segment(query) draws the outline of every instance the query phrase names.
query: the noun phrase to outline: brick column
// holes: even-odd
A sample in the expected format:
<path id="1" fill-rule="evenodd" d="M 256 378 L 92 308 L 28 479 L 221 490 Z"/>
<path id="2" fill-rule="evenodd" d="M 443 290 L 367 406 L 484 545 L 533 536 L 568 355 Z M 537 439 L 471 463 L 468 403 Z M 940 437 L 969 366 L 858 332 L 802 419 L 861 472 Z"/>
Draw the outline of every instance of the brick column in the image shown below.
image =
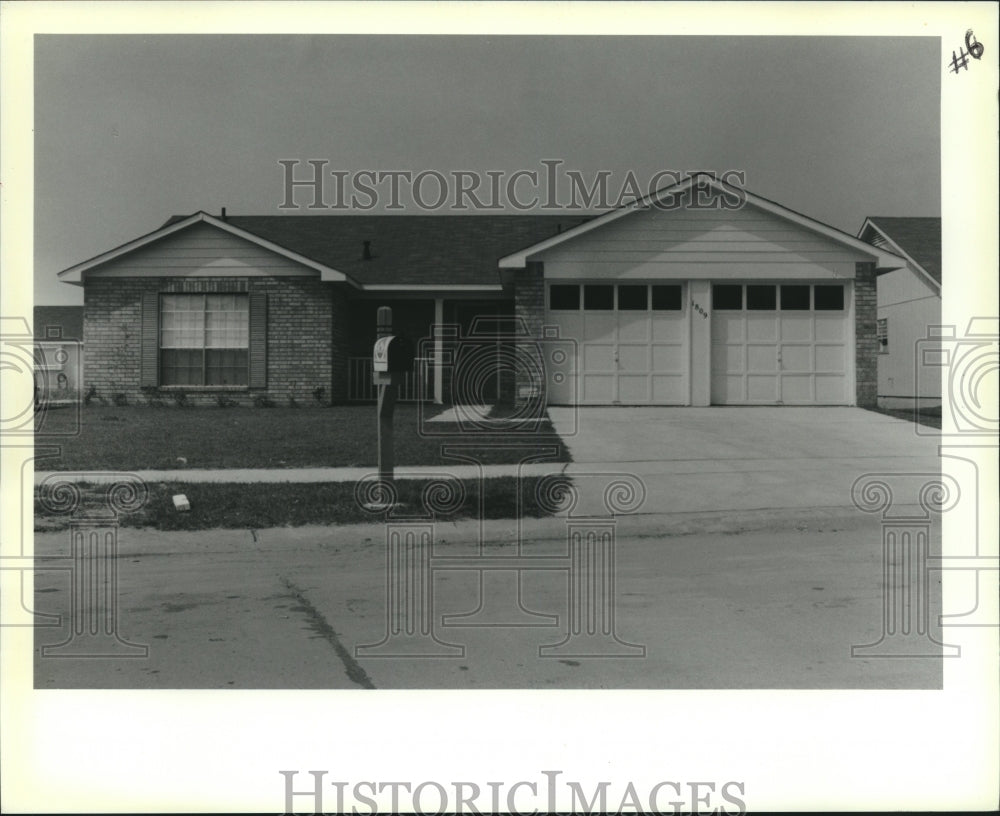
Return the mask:
<path id="1" fill-rule="evenodd" d="M 855 367 L 856 387 L 856 403 L 859 407 L 874 408 L 877 404 L 877 364 L 878 344 L 876 334 L 877 312 L 877 283 L 874 262 L 856 262 L 854 297 L 856 363 Z"/>
<path id="2" fill-rule="evenodd" d="M 515 317 L 521 321 L 528 333 L 524 340 L 517 341 L 518 360 L 526 363 L 517 365 L 515 381 L 515 401 L 518 405 L 539 399 L 544 405 L 545 396 L 544 389 L 545 382 L 543 361 L 538 344 L 541 334 L 545 311 L 543 264 L 539 262 L 528 262 L 525 269 L 516 271 L 513 277 L 515 309 Z"/>

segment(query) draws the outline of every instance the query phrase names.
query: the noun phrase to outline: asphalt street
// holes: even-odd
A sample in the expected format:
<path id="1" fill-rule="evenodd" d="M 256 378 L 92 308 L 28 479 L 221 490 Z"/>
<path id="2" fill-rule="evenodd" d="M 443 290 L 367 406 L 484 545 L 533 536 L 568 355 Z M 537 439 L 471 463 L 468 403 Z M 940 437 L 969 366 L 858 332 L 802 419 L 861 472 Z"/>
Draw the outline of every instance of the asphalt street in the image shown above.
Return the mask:
<path id="1" fill-rule="evenodd" d="M 446 568 L 434 569 L 431 649 L 439 656 L 372 656 L 356 650 L 385 640 L 388 623 L 385 529 L 377 525 L 170 534 L 126 529 L 119 531 L 117 569 L 116 632 L 121 641 L 148 648 L 145 656 L 65 657 L 64 653 L 88 650 L 89 623 L 69 646 L 42 657 L 41 647 L 66 641 L 72 630 L 70 574 L 62 557 L 35 574 L 35 611 L 62 614 L 62 625 L 36 628 L 35 681 L 36 688 L 241 688 L 246 689 L 491 688 L 937 688 L 943 680 L 941 659 L 852 657 L 851 646 L 877 642 L 882 634 L 881 525 L 861 514 L 828 511 L 821 513 L 714 514 L 668 521 L 618 524 L 612 655 L 596 656 L 583 649 L 543 650 L 566 639 L 571 617 L 567 570 L 530 569 L 519 572 L 512 570 L 471 571 L 454 566 L 478 557 L 479 549 L 469 545 L 471 525 L 440 525 L 435 531 L 434 557 Z M 544 539 L 525 543 L 521 556 L 547 556 L 557 566 L 564 561 L 568 542 L 549 524 Z M 68 555 L 68 532 L 37 535 L 36 555 Z M 496 557 L 514 554 L 515 545 L 497 524 L 483 553 Z M 93 638 L 91 652 L 108 652 L 104 639 Z M 933 579 L 930 592 L 937 610 L 940 585 Z"/>

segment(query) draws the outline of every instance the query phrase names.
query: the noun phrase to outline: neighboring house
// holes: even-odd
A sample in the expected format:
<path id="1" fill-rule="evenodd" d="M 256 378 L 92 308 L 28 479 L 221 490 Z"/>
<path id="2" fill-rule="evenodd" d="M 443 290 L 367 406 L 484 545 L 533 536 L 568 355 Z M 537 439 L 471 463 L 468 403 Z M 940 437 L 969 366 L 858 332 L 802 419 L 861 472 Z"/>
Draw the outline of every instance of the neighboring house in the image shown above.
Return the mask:
<path id="1" fill-rule="evenodd" d="M 405 215 L 213 216 L 203 212 L 170 219 L 162 228 L 59 273 L 62 280 L 85 288 L 85 377 L 103 396 L 184 393 L 189 400 L 212 401 L 224 394 L 247 404 L 258 398 L 337 401 L 372 398 L 370 367 L 377 306 L 392 305 L 397 330 L 417 341 L 418 359 L 403 395 L 442 401 L 547 400 L 550 404 L 773 405 L 875 405 L 876 396 L 876 269 L 897 268 L 906 263 L 896 255 L 758 196 L 723 185 L 701 173 L 633 205 L 584 219 L 576 212 L 547 215 Z"/>
<path id="2" fill-rule="evenodd" d="M 928 342 L 941 324 L 941 219 L 924 217 L 867 217 L 859 233 L 861 239 L 902 257 L 906 262 L 905 267 L 878 273 L 878 400 L 882 407 L 928 407 L 941 405 L 941 366 L 926 364 L 924 352 L 933 348 L 933 341 Z"/>
<path id="3" fill-rule="evenodd" d="M 33 327 L 35 344 L 35 363 L 34 370 L 36 400 L 44 399 L 51 403 L 76 400 L 83 386 L 82 369 L 83 306 L 35 306 L 33 312 Z"/>

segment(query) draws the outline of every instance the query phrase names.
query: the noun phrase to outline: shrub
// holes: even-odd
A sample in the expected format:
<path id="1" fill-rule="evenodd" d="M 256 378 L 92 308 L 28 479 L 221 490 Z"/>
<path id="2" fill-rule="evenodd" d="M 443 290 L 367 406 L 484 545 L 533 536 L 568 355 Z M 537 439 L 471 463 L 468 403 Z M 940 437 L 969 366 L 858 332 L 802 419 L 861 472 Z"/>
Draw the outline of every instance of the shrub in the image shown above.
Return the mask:
<path id="1" fill-rule="evenodd" d="M 163 401 L 158 389 L 154 386 L 143 386 L 141 389 L 146 400 L 147 406 L 152 407 L 159 407 L 163 405 Z"/>
<path id="2" fill-rule="evenodd" d="M 317 386 L 312 393 L 315 400 L 318 404 L 324 404 L 325 388 L 322 386 Z"/>
<path id="3" fill-rule="evenodd" d="M 256 408 L 272 408 L 276 406 L 275 400 L 270 399 L 266 394 L 262 394 L 255 397 L 253 401 Z"/>
<path id="4" fill-rule="evenodd" d="M 216 397 L 216 404 L 221 408 L 228 408 L 235 407 L 239 405 L 238 401 L 224 394 L 221 394 Z"/>
<path id="5" fill-rule="evenodd" d="M 83 399 L 84 405 L 89 406 L 98 395 L 97 389 L 95 385 L 91 385 Z"/>
<path id="6" fill-rule="evenodd" d="M 182 391 L 177 391 L 172 393 L 172 397 L 176 406 L 182 408 L 189 407 L 190 403 L 188 401 L 186 392 Z"/>
<path id="7" fill-rule="evenodd" d="M 115 405 L 120 407 L 128 405 L 128 401 L 126 393 L 118 392 L 113 395 L 113 400 Z"/>

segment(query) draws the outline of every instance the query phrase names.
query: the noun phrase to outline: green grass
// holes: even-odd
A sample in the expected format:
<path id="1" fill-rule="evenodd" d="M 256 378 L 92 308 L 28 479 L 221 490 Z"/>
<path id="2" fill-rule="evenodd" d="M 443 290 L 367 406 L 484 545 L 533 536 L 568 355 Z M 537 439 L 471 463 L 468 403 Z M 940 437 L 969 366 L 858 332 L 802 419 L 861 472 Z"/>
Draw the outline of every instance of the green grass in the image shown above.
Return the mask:
<path id="1" fill-rule="evenodd" d="M 319 524 L 383 523 L 386 514 L 367 512 L 355 498 L 355 483 L 276 483 L 270 484 L 154 483 L 148 485 L 148 500 L 137 511 L 119 515 L 118 522 L 123 527 L 152 528 L 160 530 L 251 529 Z M 512 476 L 484 480 L 484 518 L 545 517 L 549 512 L 537 503 L 535 495 L 536 478 L 518 480 Z M 463 482 L 464 497 L 433 517 L 439 522 L 479 517 L 479 484 L 474 481 Z M 409 480 L 396 483 L 405 512 L 415 514 L 425 505 L 421 497 L 428 481 Z M 82 499 L 76 513 L 107 513 L 106 487 L 83 485 L 81 489 Z M 35 531 L 65 530 L 71 520 L 66 515 L 47 512 L 35 495 Z M 173 507 L 172 496 L 181 493 L 188 497 L 191 511 L 179 512 Z"/>
<path id="2" fill-rule="evenodd" d="M 46 413 L 36 434 L 36 447 L 59 445 L 61 454 L 36 460 L 37 470 L 99 470 L 269 468 L 372 466 L 376 465 L 377 417 L 374 405 L 294 408 L 107 406 L 87 406 L 80 409 L 80 428 L 76 429 L 76 410 L 55 408 Z M 398 405 L 395 414 L 394 429 L 396 466 L 455 464 L 458 460 L 442 455 L 442 446 L 476 444 L 478 459 L 487 464 L 518 463 L 546 445 L 556 448 L 555 461 L 570 461 L 568 450 L 546 417 L 535 434 L 512 434 L 507 424 L 498 421 L 495 431 L 466 433 L 457 424 L 437 423 L 425 425 L 434 431 L 433 437 L 419 434 L 419 413 L 415 405 Z"/>

